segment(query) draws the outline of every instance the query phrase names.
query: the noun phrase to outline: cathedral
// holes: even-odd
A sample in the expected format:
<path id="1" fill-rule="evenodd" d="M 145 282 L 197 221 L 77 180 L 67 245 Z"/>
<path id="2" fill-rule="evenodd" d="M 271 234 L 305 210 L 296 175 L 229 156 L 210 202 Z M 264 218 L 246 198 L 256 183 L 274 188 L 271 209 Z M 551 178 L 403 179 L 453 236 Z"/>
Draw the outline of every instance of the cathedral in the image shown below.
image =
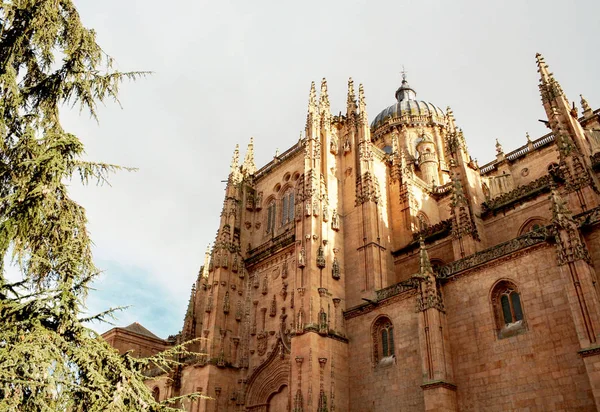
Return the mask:
<path id="1" fill-rule="evenodd" d="M 305 133 L 290 148 L 259 168 L 255 165 L 252 139 L 242 158 L 237 146 L 233 154 L 217 234 L 193 285 L 181 332 L 165 341 L 138 324 L 110 330 L 102 336 L 119 351 L 133 350 L 142 357 L 195 338 L 187 355 L 168 373 L 149 369 L 147 384 L 157 400 L 197 392 L 211 398 L 187 401 L 180 406 L 187 411 L 311 412 L 414 411 L 592 411 L 600 409 L 600 187 L 600 110 L 593 110 L 582 95 L 580 109 L 569 100 L 540 54 L 536 55 L 540 93 L 549 133 L 526 139 L 525 144 L 507 153 L 496 141 L 496 159 L 482 166 L 469 156 L 466 139 L 452 111 L 421 100 L 404 76 L 393 103 L 369 121 L 364 89 L 349 80 L 345 113 L 331 114 L 326 80 L 310 88 Z"/>

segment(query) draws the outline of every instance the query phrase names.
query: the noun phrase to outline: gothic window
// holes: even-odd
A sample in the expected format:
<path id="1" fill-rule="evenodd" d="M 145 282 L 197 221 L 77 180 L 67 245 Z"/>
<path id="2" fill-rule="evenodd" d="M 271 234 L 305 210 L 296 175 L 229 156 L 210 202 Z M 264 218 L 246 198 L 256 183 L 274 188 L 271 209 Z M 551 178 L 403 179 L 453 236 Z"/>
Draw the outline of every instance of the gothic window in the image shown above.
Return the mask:
<path id="1" fill-rule="evenodd" d="M 541 218 L 533 218 L 529 219 L 523 224 L 519 230 L 518 236 L 520 236 L 529 232 L 539 230 L 548 225 L 548 222 L 544 219 L 540 217 Z"/>
<path id="2" fill-rule="evenodd" d="M 521 297 L 516 285 L 508 281 L 504 280 L 497 283 L 492 292 L 492 302 L 496 324 L 497 333 L 499 338 L 507 338 L 522 333 L 525 329 L 524 313 L 521 302 Z"/>
<path id="3" fill-rule="evenodd" d="M 392 364 L 395 358 L 394 331 L 393 325 L 388 317 L 380 317 L 374 324 L 372 333 L 374 365 L 377 366 L 382 366 Z"/>
<path id="4" fill-rule="evenodd" d="M 282 225 L 292 222 L 294 219 L 294 192 L 292 189 L 288 189 L 283 196 L 282 203 Z"/>
<path id="5" fill-rule="evenodd" d="M 419 231 L 423 231 L 429 227 L 430 226 L 429 221 L 429 220 L 426 214 L 422 212 L 419 212 L 417 216 L 418 223 L 418 227 Z"/>
<path id="6" fill-rule="evenodd" d="M 266 232 L 268 233 L 272 233 L 274 232 L 276 217 L 276 205 L 274 200 L 271 200 L 267 208 L 267 219 Z"/>
<path id="7" fill-rule="evenodd" d="M 152 395 L 155 401 L 160 401 L 160 391 L 158 387 L 154 387 L 153 392 L 152 390 Z"/>

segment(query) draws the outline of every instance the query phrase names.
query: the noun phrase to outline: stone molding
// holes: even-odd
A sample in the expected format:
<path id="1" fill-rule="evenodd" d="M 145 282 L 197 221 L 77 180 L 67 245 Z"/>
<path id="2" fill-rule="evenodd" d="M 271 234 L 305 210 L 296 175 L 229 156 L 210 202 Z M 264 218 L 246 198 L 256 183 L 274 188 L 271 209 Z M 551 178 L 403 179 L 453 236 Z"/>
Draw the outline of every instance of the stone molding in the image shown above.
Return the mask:
<path id="1" fill-rule="evenodd" d="M 585 348 L 578 351 L 578 354 L 583 358 L 599 355 L 600 355 L 600 346 L 592 346 L 594 347 Z"/>
<path id="2" fill-rule="evenodd" d="M 440 279 L 447 279 L 459 273 L 478 266 L 493 260 L 515 253 L 522 249 L 530 247 L 545 242 L 549 236 L 548 228 L 543 228 L 539 230 L 527 233 L 521 236 L 476 253 L 443 266 L 438 269 L 437 276 Z"/>
<path id="3" fill-rule="evenodd" d="M 248 379 L 247 390 L 245 400 L 248 409 L 260 407 L 268 404 L 269 397 L 274 393 L 280 392 L 281 388 L 288 385 L 291 375 L 291 361 L 288 355 L 283 348 L 282 342 L 278 341 L 274 348 L 265 361 L 252 372 Z"/>
<path id="4" fill-rule="evenodd" d="M 487 200 L 482 205 L 482 217 L 487 217 L 498 213 L 535 198 L 542 194 L 550 192 L 551 175 L 545 175 L 525 185 L 520 186 L 509 192 L 500 195 L 492 199 Z"/>
<path id="5" fill-rule="evenodd" d="M 421 387 L 423 390 L 427 390 L 440 388 L 444 388 L 452 391 L 456 391 L 457 389 L 456 385 L 453 384 L 449 382 L 442 380 L 438 380 L 436 381 L 432 381 L 424 383 Z"/>

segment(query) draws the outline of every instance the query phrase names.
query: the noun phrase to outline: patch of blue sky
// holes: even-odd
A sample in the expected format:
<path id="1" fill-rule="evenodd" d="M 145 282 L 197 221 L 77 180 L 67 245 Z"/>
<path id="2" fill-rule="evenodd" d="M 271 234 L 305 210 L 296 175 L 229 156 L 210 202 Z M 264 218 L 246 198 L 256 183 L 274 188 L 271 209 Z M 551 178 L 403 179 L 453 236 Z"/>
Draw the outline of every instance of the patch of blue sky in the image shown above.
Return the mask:
<path id="1" fill-rule="evenodd" d="M 92 322 L 91 327 L 101 334 L 115 326 L 126 326 L 134 322 L 138 322 L 158 336 L 165 338 L 178 332 L 182 324 L 182 319 L 187 299 L 174 299 L 171 295 L 164 292 L 160 282 L 156 281 L 150 272 L 142 268 L 112 261 L 97 260 L 96 265 L 104 270 L 93 284 L 86 302 L 87 312 L 90 316 L 108 309 L 121 306 L 126 308 L 114 313 L 116 319 L 110 320 L 114 325 L 101 322 Z"/>

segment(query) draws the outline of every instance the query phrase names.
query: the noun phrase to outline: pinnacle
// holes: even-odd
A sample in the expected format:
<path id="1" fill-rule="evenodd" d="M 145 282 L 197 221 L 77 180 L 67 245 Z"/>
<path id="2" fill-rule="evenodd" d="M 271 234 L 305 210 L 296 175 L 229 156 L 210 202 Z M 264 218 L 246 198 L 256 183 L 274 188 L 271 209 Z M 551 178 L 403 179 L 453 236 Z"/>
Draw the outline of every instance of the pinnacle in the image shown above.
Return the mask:
<path id="1" fill-rule="evenodd" d="M 234 173 L 236 172 L 239 165 L 239 144 L 236 144 L 232 158 L 231 164 L 230 167 L 230 173 Z"/>
<path id="2" fill-rule="evenodd" d="M 354 88 L 354 83 L 352 77 L 350 77 L 348 81 L 347 103 L 347 111 L 348 113 L 353 112 L 355 111 L 356 105 L 356 98 Z"/>
<path id="3" fill-rule="evenodd" d="M 454 115 L 452 110 L 449 105 L 446 110 L 446 115 L 448 119 L 448 124 L 452 130 L 455 129 L 456 125 L 455 124 L 455 120 Z"/>
<path id="4" fill-rule="evenodd" d="M 327 86 L 327 82 L 326 78 L 323 78 L 321 84 L 320 96 L 319 105 L 322 111 L 325 107 L 329 107 L 329 102 Z"/>
<path id="5" fill-rule="evenodd" d="M 549 83 L 553 76 L 552 75 L 549 71 L 548 65 L 547 65 L 543 56 L 539 53 L 537 53 L 536 56 L 536 60 L 538 68 L 538 72 L 540 73 L 541 79 L 540 78 L 541 83 Z"/>
<path id="6" fill-rule="evenodd" d="M 584 113 L 587 112 L 591 112 L 592 110 L 587 101 L 582 94 L 580 94 L 581 102 L 582 109 Z"/>
<path id="7" fill-rule="evenodd" d="M 364 88 L 362 83 L 360 84 L 359 85 L 359 99 L 358 97 L 359 102 L 358 105 L 361 117 L 366 123 L 367 119 L 366 102 L 364 94 Z"/>
<path id="8" fill-rule="evenodd" d="M 253 175 L 256 171 L 256 167 L 254 159 L 254 139 L 252 136 L 248 145 L 247 150 L 242 167 L 242 171 L 246 174 Z"/>
<path id="9" fill-rule="evenodd" d="M 314 111 L 316 108 L 317 104 L 316 95 L 316 91 L 315 82 L 313 81 L 312 80 L 309 95 L 309 103 L 308 107 L 309 113 Z"/>
<path id="10" fill-rule="evenodd" d="M 364 93 L 364 88 L 362 83 L 360 84 L 359 85 L 359 104 L 364 105 L 366 105 Z"/>

